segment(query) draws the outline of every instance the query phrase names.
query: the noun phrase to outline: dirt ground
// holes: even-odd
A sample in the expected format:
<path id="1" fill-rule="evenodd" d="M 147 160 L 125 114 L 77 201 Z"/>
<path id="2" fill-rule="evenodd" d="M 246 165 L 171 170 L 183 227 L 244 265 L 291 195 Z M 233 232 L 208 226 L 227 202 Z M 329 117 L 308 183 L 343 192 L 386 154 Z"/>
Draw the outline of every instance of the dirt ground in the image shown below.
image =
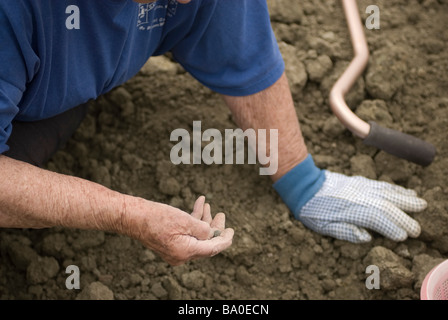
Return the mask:
<path id="1" fill-rule="evenodd" d="M 202 128 L 216 128 L 223 132 L 227 128 L 236 128 L 231 115 L 219 96 L 199 84 L 166 56 L 151 59 L 141 72 L 122 86 L 92 102 L 89 115 L 66 147 L 54 156 L 47 169 L 92 180 L 118 191 L 166 203 L 191 212 L 194 201 L 201 194 L 205 194 L 215 213 L 221 211 L 227 213 L 227 225 L 235 229 L 234 243 L 230 249 L 212 258 L 172 267 L 136 241 L 107 232 L 62 229 L 26 230 L 0 230 L 0 299 L 281 299 L 287 300 L 304 299 L 418 299 L 422 280 L 431 268 L 448 257 L 448 134 L 448 33 L 445 28 L 448 17 L 448 0 L 429 0 L 357 1 L 362 18 L 366 19 L 365 7 L 374 4 L 380 8 L 380 30 L 365 30 L 371 53 L 368 69 L 347 97 L 347 102 L 359 116 L 417 136 L 434 144 L 439 154 L 429 167 L 421 167 L 366 146 L 340 125 L 331 112 L 327 99 L 329 90 L 352 58 L 352 49 L 340 0 L 270 0 L 272 23 L 285 59 L 297 111 L 309 149 L 320 167 L 351 175 L 358 174 L 415 189 L 430 204 L 425 211 L 411 215 L 421 223 L 421 237 L 397 243 L 375 234 L 372 242 L 360 245 L 321 236 L 307 229 L 293 218 L 272 187 L 269 178 L 258 174 L 258 165 L 173 165 L 170 161 L 170 133 L 177 128 L 192 130 L 193 120 L 202 120 Z M 373 264 L 380 268 L 381 288 L 366 289 L 366 267 Z M 65 285 L 68 265 L 80 267 L 80 290 L 68 290 Z"/>

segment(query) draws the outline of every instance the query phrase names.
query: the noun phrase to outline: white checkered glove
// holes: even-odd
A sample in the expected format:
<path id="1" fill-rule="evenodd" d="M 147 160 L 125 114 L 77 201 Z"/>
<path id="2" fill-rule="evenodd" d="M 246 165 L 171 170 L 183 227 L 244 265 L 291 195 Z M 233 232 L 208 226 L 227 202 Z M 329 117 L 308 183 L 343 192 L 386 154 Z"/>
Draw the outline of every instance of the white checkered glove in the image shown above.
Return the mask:
<path id="1" fill-rule="evenodd" d="M 372 180 L 359 176 L 351 177 L 341 174 L 319 169 L 314 166 L 311 155 L 305 161 L 275 183 L 274 187 L 291 210 L 296 218 L 313 231 L 339 239 L 357 243 L 367 242 L 371 240 L 371 236 L 365 228 L 375 231 L 395 241 L 402 241 L 408 237 L 417 237 L 420 233 L 420 227 L 418 223 L 404 212 L 416 212 L 424 210 L 427 205 L 426 201 L 417 197 L 416 192 L 393 184 Z"/>

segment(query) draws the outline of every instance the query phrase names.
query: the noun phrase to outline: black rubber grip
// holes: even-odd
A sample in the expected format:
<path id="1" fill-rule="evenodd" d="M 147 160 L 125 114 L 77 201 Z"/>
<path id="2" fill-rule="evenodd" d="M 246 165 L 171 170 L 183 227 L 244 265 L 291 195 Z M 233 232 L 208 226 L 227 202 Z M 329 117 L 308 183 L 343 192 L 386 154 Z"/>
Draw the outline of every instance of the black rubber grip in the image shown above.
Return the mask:
<path id="1" fill-rule="evenodd" d="M 423 166 L 427 166 L 432 163 L 436 154 L 436 150 L 433 145 L 418 138 L 392 129 L 379 126 L 376 122 L 370 121 L 370 131 L 368 136 L 363 141 L 364 144 L 378 148 L 390 154 Z"/>

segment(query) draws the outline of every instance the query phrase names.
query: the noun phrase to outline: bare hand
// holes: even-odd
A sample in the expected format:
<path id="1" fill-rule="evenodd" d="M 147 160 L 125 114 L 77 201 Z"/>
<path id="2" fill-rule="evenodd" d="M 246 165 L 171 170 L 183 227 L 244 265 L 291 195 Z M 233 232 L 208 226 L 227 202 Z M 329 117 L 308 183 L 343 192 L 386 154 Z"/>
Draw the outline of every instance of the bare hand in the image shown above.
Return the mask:
<path id="1" fill-rule="evenodd" d="M 123 220 L 123 226 L 124 233 L 141 241 L 145 246 L 159 254 L 165 261 L 174 266 L 179 265 L 194 259 L 213 256 L 228 248 L 232 243 L 234 229 L 225 228 L 225 213 L 218 213 L 213 220 L 211 213 L 210 205 L 205 202 L 205 197 L 201 196 L 196 201 L 191 215 L 183 211 L 168 205 L 152 202 L 139 198 L 134 198 L 126 203 L 126 210 Z"/>

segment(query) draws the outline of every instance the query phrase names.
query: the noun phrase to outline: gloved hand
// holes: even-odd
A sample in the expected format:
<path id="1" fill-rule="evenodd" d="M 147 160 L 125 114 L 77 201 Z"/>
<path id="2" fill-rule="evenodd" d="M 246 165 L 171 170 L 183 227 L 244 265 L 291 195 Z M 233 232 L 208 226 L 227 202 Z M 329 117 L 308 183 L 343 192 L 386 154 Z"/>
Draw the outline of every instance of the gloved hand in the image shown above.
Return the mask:
<path id="1" fill-rule="evenodd" d="M 306 159 L 272 185 L 297 219 L 313 231 L 339 239 L 357 243 L 367 242 L 371 240 L 371 236 L 364 228 L 373 230 L 395 241 L 404 241 L 408 236 L 417 237 L 420 233 L 420 225 L 403 211 L 416 212 L 424 210 L 427 205 L 426 201 L 418 197 L 415 191 L 385 182 L 376 181 L 359 176 L 351 177 L 341 174 L 319 169 L 315 165 L 310 154 Z"/>

